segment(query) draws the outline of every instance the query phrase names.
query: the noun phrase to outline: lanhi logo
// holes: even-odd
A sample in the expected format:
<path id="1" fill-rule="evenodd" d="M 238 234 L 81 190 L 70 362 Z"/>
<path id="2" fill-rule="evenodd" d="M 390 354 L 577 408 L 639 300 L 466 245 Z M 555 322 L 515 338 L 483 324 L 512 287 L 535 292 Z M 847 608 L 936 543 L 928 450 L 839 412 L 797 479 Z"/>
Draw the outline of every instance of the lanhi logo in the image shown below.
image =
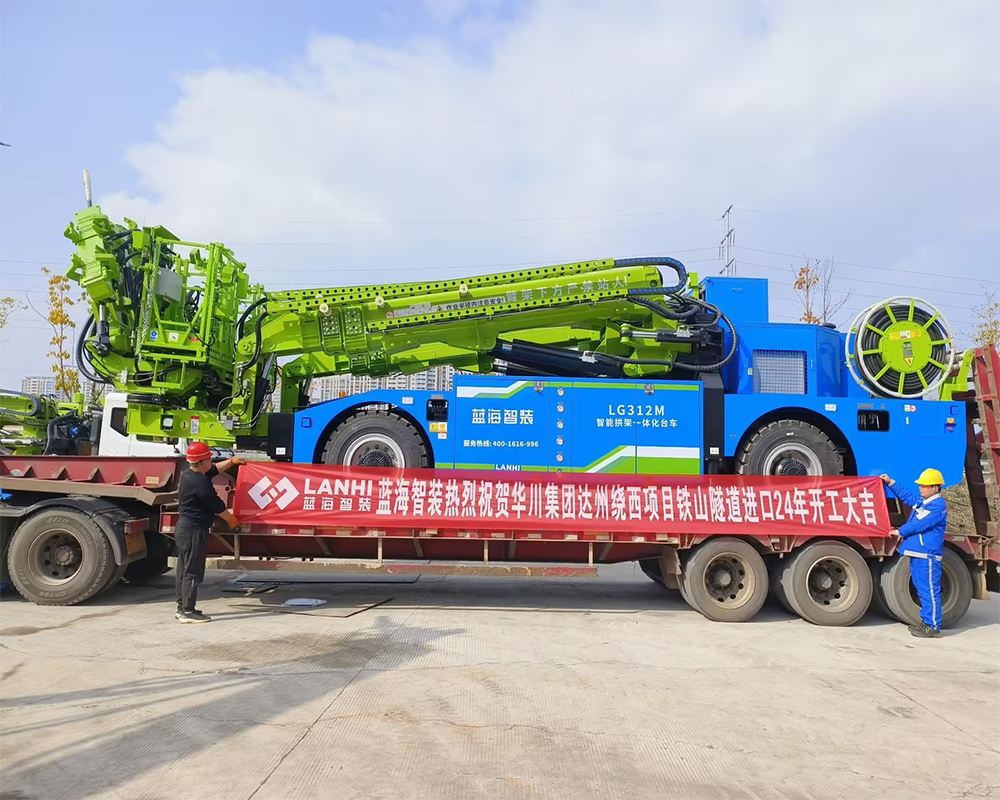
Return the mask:
<path id="1" fill-rule="evenodd" d="M 265 476 L 260 479 L 248 492 L 249 497 L 262 509 L 274 501 L 279 509 L 284 510 L 300 493 L 287 476 L 283 478 L 274 485 L 269 478 Z"/>

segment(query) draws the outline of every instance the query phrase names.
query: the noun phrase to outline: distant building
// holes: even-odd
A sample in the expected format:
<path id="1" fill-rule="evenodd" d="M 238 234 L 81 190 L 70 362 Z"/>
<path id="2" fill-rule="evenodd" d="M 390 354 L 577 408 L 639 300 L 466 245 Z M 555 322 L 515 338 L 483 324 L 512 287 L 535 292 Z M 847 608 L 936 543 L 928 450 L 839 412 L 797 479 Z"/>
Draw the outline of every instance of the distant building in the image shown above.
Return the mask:
<path id="1" fill-rule="evenodd" d="M 55 376 L 29 376 L 22 379 L 21 386 L 21 392 L 39 396 L 48 395 L 55 395 Z"/>
<path id="2" fill-rule="evenodd" d="M 85 403 L 89 406 L 92 402 L 98 405 L 103 403 L 104 396 L 110 388 L 105 385 L 95 383 L 85 379 L 81 379 L 80 386 L 80 390 L 83 395 Z"/>
<path id="3" fill-rule="evenodd" d="M 22 392 L 39 396 L 50 395 L 56 397 L 59 401 L 71 400 L 72 397 L 67 398 L 64 392 L 57 392 L 55 388 L 55 376 L 30 376 L 22 379 L 21 386 Z M 81 379 L 78 391 L 83 394 L 85 403 L 90 404 L 94 399 L 96 393 L 98 403 L 102 402 L 106 387 L 102 385 L 97 385 L 85 379 Z"/>
<path id="4" fill-rule="evenodd" d="M 363 393 L 378 389 L 383 389 L 444 392 L 450 390 L 455 369 L 449 365 L 443 365 L 421 372 L 407 375 L 399 374 L 386 377 L 374 378 L 370 376 L 345 374 L 325 377 L 313 380 L 310 389 L 310 396 L 313 402 L 322 402 Z"/>

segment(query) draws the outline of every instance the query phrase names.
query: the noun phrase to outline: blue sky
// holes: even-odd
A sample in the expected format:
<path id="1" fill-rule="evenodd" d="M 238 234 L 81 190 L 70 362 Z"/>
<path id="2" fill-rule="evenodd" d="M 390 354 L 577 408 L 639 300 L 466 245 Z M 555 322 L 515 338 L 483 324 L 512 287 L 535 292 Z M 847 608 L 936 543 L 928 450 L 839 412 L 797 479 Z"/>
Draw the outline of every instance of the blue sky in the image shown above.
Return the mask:
<path id="1" fill-rule="evenodd" d="M 508 265 L 651 253 L 676 253 L 696 271 L 717 272 L 722 210 L 734 203 L 739 274 L 772 278 L 772 311 L 779 320 L 798 316 L 787 274 L 806 255 L 836 259 L 838 290 L 854 292 L 847 308 L 855 311 L 879 297 L 911 291 L 939 303 L 958 329 L 967 330 L 982 284 L 999 288 L 1000 194 L 1000 19 L 994 3 L 791 4 L 217 3 L 6 3 L 0 5 L 0 136 L 14 146 L 0 150 L 0 292 L 17 297 L 42 288 L 38 262 L 63 268 L 70 248 L 60 233 L 82 201 L 80 170 L 90 168 L 98 201 L 108 213 L 166 226 L 186 238 L 226 241 L 266 286 L 288 288 L 497 271 Z M 0 385 L 16 387 L 22 374 L 44 372 L 45 330 L 29 310 L 0 335 Z"/>

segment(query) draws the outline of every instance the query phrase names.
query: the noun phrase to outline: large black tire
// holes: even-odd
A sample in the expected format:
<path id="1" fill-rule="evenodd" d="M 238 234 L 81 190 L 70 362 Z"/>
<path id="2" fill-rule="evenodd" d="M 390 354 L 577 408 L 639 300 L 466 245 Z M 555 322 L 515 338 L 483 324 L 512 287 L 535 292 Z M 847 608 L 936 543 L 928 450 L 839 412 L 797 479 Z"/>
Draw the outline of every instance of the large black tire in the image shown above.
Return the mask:
<path id="1" fill-rule="evenodd" d="M 60 508 L 43 511 L 32 516 L 17 528 L 8 550 L 8 569 L 14 586 L 23 597 L 39 605 L 70 605 L 82 602 L 102 590 L 114 575 L 117 567 L 109 541 L 99 526 L 86 515 L 78 511 Z"/>
<path id="2" fill-rule="evenodd" d="M 107 581 L 97 594 L 100 595 L 105 593 L 120 583 L 129 565 L 127 564 L 123 564 L 121 565 L 116 565 L 115 569 L 111 572 Z"/>
<path id="3" fill-rule="evenodd" d="M 942 629 L 956 626 L 965 615 L 971 603 L 973 588 L 971 575 L 963 559 L 955 552 L 946 548 L 942 564 L 941 604 L 942 608 Z M 909 557 L 897 556 L 885 564 L 882 571 L 880 583 L 889 611 L 898 621 L 911 625 L 920 623 L 920 605 L 910 578 Z"/>
<path id="4" fill-rule="evenodd" d="M 768 565 L 769 573 L 769 590 L 771 594 L 781 605 L 784 609 L 793 614 L 797 614 L 789 602 L 782 581 L 784 570 L 789 560 L 788 558 L 780 559 L 776 556 L 770 556 Z"/>
<path id="5" fill-rule="evenodd" d="M 644 574 L 666 591 L 671 592 L 677 591 L 676 589 L 667 585 L 658 559 L 653 558 L 647 559 L 640 559 L 637 563 Z"/>
<path id="6" fill-rule="evenodd" d="M 427 446 L 419 432 L 409 421 L 392 411 L 371 409 L 361 409 L 343 420 L 331 433 L 321 454 L 321 463 L 351 466 L 361 466 L 399 468 L 416 468 L 432 466 Z"/>
<path id="7" fill-rule="evenodd" d="M 128 564 L 124 574 L 124 581 L 131 585 L 141 585 L 161 575 L 169 569 L 167 561 L 173 550 L 172 540 L 155 531 L 146 530 L 145 536 L 147 555 L 141 559 Z"/>
<path id="8" fill-rule="evenodd" d="M 794 611 L 806 621 L 823 626 L 851 626 L 862 618 L 870 606 L 873 592 L 872 574 L 864 558 L 847 544 L 835 541 L 820 541 L 800 547 L 785 567 L 781 579 L 788 601 Z"/>
<path id="9" fill-rule="evenodd" d="M 888 562 L 883 562 L 876 559 L 869 559 L 868 562 L 873 581 L 873 592 L 871 608 L 880 615 L 892 619 L 893 615 L 887 604 L 884 590 L 881 584 L 882 569 Z"/>
<path id="10" fill-rule="evenodd" d="M 642 572 L 650 579 L 665 589 L 666 586 L 658 560 L 654 558 L 648 559 L 641 559 L 637 562 Z"/>
<path id="11" fill-rule="evenodd" d="M 791 476 L 834 476 L 843 474 L 844 468 L 843 456 L 828 436 L 814 425 L 797 420 L 777 420 L 757 429 L 742 443 L 736 454 L 735 469 L 738 474 Z"/>
<path id="12" fill-rule="evenodd" d="M 766 599 L 768 591 L 768 573 L 762 557 L 753 547 L 743 540 L 727 537 L 712 538 L 694 549 L 684 565 L 681 578 L 682 595 L 688 604 L 711 620 L 723 622 L 744 622 L 756 615 Z"/>

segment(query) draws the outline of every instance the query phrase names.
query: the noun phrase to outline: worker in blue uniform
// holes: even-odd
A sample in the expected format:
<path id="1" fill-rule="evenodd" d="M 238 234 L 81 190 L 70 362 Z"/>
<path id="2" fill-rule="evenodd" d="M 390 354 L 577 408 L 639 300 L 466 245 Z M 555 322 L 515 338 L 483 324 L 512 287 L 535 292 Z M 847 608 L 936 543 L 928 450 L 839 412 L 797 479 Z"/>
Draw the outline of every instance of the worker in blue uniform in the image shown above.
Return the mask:
<path id="1" fill-rule="evenodd" d="M 919 488 L 919 497 L 883 473 L 880 477 L 893 494 L 912 509 L 908 520 L 895 531 L 902 539 L 899 550 L 900 555 L 909 557 L 910 575 L 921 604 L 921 624 L 909 626 L 910 634 L 922 638 L 934 638 L 940 636 L 942 614 L 941 603 L 941 577 L 947 519 L 947 508 L 941 493 L 944 483 L 943 473 L 935 469 L 925 469 L 915 482 Z"/>

